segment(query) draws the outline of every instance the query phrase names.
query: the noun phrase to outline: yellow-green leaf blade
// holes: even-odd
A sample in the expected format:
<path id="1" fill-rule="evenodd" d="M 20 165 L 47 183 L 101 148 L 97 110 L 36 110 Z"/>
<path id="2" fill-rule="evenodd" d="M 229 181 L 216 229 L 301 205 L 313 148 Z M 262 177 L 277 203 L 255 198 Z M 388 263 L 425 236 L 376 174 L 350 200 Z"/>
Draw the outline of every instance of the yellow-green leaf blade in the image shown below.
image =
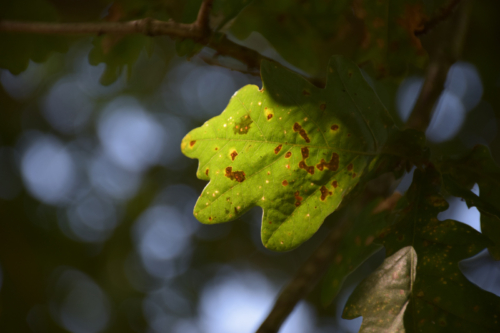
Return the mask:
<path id="1" fill-rule="evenodd" d="M 235 93 L 224 112 L 188 134 L 183 140 L 182 149 L 187 156 L 200 159 L 197 177 L 210 181 L 197 202 L 194 213 L 198 220 L 204 223 L 218 223 L 233 220 L 252 207 L 259 206 L 263 208 L 262 240 L 266 247 L 276 250 L 289 250 L 307 240 L 319 227 L 325 218 L 337 208 L 346 194 L 355 187 L 368 164 L 386 141 L 392 122 L 385 109 L 364 79 L 356 65 L 342 57 L 333 57 L 328 69 L 328 83 L 325 89 L 317 88 L 295 74 L 268 61 L 262 64 L 263 89 L 259 90 L 256 86 L 246 86 Z"/>

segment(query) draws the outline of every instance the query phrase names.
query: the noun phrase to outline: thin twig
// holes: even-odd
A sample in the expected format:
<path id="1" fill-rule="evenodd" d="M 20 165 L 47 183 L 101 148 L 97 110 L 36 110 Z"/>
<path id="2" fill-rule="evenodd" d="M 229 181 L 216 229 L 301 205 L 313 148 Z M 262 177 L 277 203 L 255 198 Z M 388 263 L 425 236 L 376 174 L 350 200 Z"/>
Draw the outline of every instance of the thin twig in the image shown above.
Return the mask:
<path id="1" fill-rule="evenodd" d="M 439 14 L 425 22 L 422 28 L 414 32 L 416 36 L 419 36 L 424 35 L 428 33 L 435 27 L 440 23 L 444 21 L 452 15 L 452 14 L 459 4 L 461 0 L 452 0 L 446 7 L 442 8 Z"/>
<path id="2" fill-rule="evenodd" d="M 430 123 L 435 106 L 444 88 L 448 72 L 452 64 L 456 62 L 460 57 L 462 51 L 468 24 L 468 13 L 472 2 L 468 0 L 463 0 L 457 9 L 456 14 L 452 16 L 450 21 L 443 23 L 443 28 L 433 37 L 439 37 L 435 48 L 430 55 L 430 62 L 426 70 L 425 79 L 421 90 L 411 114 L 406 125 L 409 128 L 425 131 Z"/>

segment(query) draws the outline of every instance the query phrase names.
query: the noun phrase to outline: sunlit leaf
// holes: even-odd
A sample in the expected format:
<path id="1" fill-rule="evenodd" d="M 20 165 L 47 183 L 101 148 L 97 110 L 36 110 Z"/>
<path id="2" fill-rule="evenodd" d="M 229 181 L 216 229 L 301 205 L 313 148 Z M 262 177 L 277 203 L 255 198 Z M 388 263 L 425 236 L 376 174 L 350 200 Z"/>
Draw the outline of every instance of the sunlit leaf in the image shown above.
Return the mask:
<path id="1" fill-rule="evenodd" d="M 357 288 L 349 300 L 344 311 L 344 317 L 350 319 L 363 316 L 363 322 L 360 332 L 496 332 L 500 330 L 498 315 L 500 311 L 500 298 L 481 289 L 467 280 L 460 270 L 458 262 L 474 255 L 489 245 L 488 239 L 469 226 L 453 220 L 438 221 L 437 213 L 446 210 L 449 204 L 439 195 L 440 185 L 440 174 L 430 167 L 424 171 L 416 170 L 413 183 L 398 205 L 396 223 L 383 232 L 380 239 L 386 249 L 387 258 L 380 269 L 364 280 Z"/>
<path id="2" fill-rule="evenodd" d="M 195 216 L 203 223 L 219 223 L 233 220 L 255 205 L 263 207 L 262 238 L 265 247 L 276 250 L 288 250 L 297 246 L 314 234 L 325 218 L 337 208 L 343 199 L 356 185 L 370 162 L 380 151 L 387 138 L 392 122 L 386 111 L 371 88 L 364 80 L 356 65 L 342 57 L 333 57 L 328 69 L 328 83 L 325 89 L 317 88 L 297 75 L 270 62 L 262 62 L 263 89 L 250 85 L 240 89 L 232 98 L 222 114 L 206 122 L 203 126 L 192 131 L 183 139 L 182 150 L 188 157 L 200 159 L 197 175 L 200 179 L 211 180 L 199 198 L 194 211 Z"/>
<path id="3" fill-rule="evenodd" d="M 453 195 L 463 197 L 469 206 L 476 206 L 481 213 L 481 227 L 482 233 L 490 238 L 496 244 L 489 247 L 490 254 L 497 260 L 500 260 L 500 168 L 493 159 L 487 147 L 480 145 L 474 148 L 468 155 L 460 159 L 454 160 L 449 160 L 442 163 L 441 167 L 448 175 L 449 179 L 445 184 L 448 191 Z M 479 186 L 480 192 L 478 197 L 469 190 L 476 182 Z"/>

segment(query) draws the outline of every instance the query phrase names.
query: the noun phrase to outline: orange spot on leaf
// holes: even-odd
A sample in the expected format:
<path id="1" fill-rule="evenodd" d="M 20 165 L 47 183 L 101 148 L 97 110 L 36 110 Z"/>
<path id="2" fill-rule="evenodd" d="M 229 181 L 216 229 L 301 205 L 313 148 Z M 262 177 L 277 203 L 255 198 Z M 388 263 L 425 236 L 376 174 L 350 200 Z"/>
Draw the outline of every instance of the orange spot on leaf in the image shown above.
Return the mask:
<path id="1" fill-rule="evenodd" d="M 325 201 L 325 200 L 328 196 L 334 194 L 330 191 L 328 191 L 328 189 L 324 186 L 323 185 L 320 189 L 321 195 L 321 201 Z"/>
<path id="2" fill-rule="evenodd" d="M 190 145 L 189 143 L 190 147 L 193 147 L 195 145 L 196 141 L 197 140 L 190 141 Z"/>
<path id="3" fill-rule="evenodd" d="M 285 158 L 287 158 L 291 157 L 292 153 L 291 152 L 287 152 L 285 155 Z"/>
<path id="4" fill-rule="evenodd" d="M 300 196 L 300 192 L 298 191 L 297 190 L 294 194 L 295 200 L 296 200 L 295 205 L 297 207 L 301 205 L 301 201 L 304 199 Z"/>
<path id="5" fill-rule="evenodd" d="M 243 182 L 245 179 L 245 175 L 244 171 L 232 171 L 232 167 L 227 167 L 225 170 L 225 176 L 231 179 L 231 180 L 235 180 L 238 182 Z"/>
<path id="6" fill-rule="evenodd" d="M 274 149 L 274 153 L 277 154 L 281 151 L 282 147 L 281 143 L 279 146 L 278 146 Z"/>
<path id="7" fill-rule="evenodd" d="M 283 180 L 282 185 L 284 186 L 288 186 L 288 181 L 287 180 Z"/>
<path id="8" fill-rule="evenodd" d="M 339 156 L 338 154 L 334 152 L 332 155 L 331 159 L 328 162 L 323 159 L 321 159 L 320 163 L 319 163 L 315 166 L 319 169 L 317 170 L 323 171 L 325 167 L 330 170 L 332 171 L 336 171 L 338 169 L 339 163 Z"/>
<path id="9" fill-rule="evenodd" d="M 351 163 L 347 166 L 347 170 L 349 171 L 353 170 L 353 164 Z"/>
<path id="10" fill-rule="evenodd" d="M 232 151 L 230 155 L 233 162 L 235 159 L 237 155 L 238 157 L 238 154 L 235 149 L 234 151 Z"/>
<path id="11" fill-rule="evenodd" d="M 293 131 L 295 132 L 299 132 L 299 133 L 304 140 L 308 143 L 310 142 L 310 140 L 306 132 L 299 123 L 294 123 L 293 127 Z"/>
<path id="12" fill-rule="evenodd" d="M 339 127 L 337 124 L 335 124 L 331 126 L 331 130 L 336 131 L 340 128 Z"/>

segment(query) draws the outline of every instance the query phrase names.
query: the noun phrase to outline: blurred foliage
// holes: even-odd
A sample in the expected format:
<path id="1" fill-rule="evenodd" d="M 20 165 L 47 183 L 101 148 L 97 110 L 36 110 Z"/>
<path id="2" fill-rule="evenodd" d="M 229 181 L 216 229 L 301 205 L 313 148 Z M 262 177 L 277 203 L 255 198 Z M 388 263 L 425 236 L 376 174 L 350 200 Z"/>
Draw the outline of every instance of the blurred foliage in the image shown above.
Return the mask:
<path id="1" fill-rule="evenodd" d="M 345 207 L 329 216 L 311 239 L 290 253 L 274 253 L 265 249 L 260 240 L 260 211 L 251 210 L 236 222 L 208 226 L 197 223 L 191 212 L 207 181 L 196 179 L 197 162 L 180 155 L 181 138 L 190 130 L 222 112 L 235 91 L 248 84 L 261 84 L 258 78 L 201 62 L 215 53 L 190 40 L 172 40 L 168 37 L 122 36 L 55 36 L 0 32 L 0 211 L 0 332 L 207 332 L 206 299 L 216 283 L 237 272 L 253 272 L 275 287 L 269 293 L 276 293 L 342 216 Z M 419 41 L 433 38 L 432 31 L 420 38 L 413 35 L 423 21 L 438 16 L 452 1 L 370 1 L 364 0 L 326 1 L 322 0 L 236 1 L 214 0 L 210 26 L 245 46 L 268 51 L 270 57 L 315 79 L 324 79 L 328 61 L 333 54 L 340 54 L 359 64 L 363 75 L 398 126 L 402 124 L 397 103 L 401 79 L 423 74 L 429 51 Z M 479 103 L 469 110 L 458 133 L 442 142 L 426 142 L 429 152 L 421 152 L 423 135 L 394 140 L 386 149 L 401 151 L 395 144 L 414 141 L 415 145 L 401 156 L 424 169 L 420 161 L 432 158 L 446 177 L 474 161 L 471 149 L 481 143 L 482 162 L 471 167 L 471 179 L 452 178 L 461 191 L 453 192 L 445 181 L 447 194 L 460 195 L 483 211 L 497 205 L 489 194 L 498 178 L 484 170 L 497 169 L 500 158 L 500 143 L 497 128 L 500 115 L 500 30 L 498 1 L 474 0 L 462 59 L 478 70 L 483 89 Z M 150 17 L 192 24 L 202 1 L 154 0 L 24 0 L 0 2 L 0 19 L 55 22 L 124 21 Z M 382 263 L 382 252 L 364 261 L 378 246 L 368 240 L 380 232 L 377 219 L 374 225 L 362 217 L 372 212 L 377 199 L 363 211 L 354 224 L 364 231 L 351 230 L 342 245 L 343 260 L 334 263 L 325 283 L 334 289 L 316 289 L 305 301 L 314 308 L 316 322 L 308 330 L 351 332 L 357 329 L 339 318 L 345 301 L 358 282 Z M 483 214 L 481 223 L 493 226 L 483 233 L 495 242 L 498 224 Z M 450 271 L 470 286 L 456 266 L 465 255 L 455 257 Z M 46 192 L 61 193 L 49 200 L 35 187 L 47 183 Z M 45 159 L 37 148 L 48 142 L 52 159 Z M 217 58 L 219 65 L 240 69 L 229 59 Z M 67 161 L 72 176 L 67 175 L 56 161 Z M 420 185 L 417 180 L 401 205 L 412 203 L 407 197 Z M 166 213 L 163 219 L 153 220 L 155 209 Z M 478 196 L 469 191 L 476 181 L 481 189 Z M 397 166 L 378 164 L 374 165 L 387 171 Z M 129 121 L 119 126 L 115 113 Z M 264 313 L 269 304 L 264 302 L 256 306 Z M 398 178 L 408 165 L 398 165 Z M 344 279 L 342 289 L 331 282 Z M 68 190 L 56 192 L 62 183 Z M 320 304 L 334 299 L 328 308 Z M 82 216 L 95 222 L 82 223 Z M 473 308 L 472 323 L 478 321 Z M 224 299 L 219 293 L 211 298 Z"/>

